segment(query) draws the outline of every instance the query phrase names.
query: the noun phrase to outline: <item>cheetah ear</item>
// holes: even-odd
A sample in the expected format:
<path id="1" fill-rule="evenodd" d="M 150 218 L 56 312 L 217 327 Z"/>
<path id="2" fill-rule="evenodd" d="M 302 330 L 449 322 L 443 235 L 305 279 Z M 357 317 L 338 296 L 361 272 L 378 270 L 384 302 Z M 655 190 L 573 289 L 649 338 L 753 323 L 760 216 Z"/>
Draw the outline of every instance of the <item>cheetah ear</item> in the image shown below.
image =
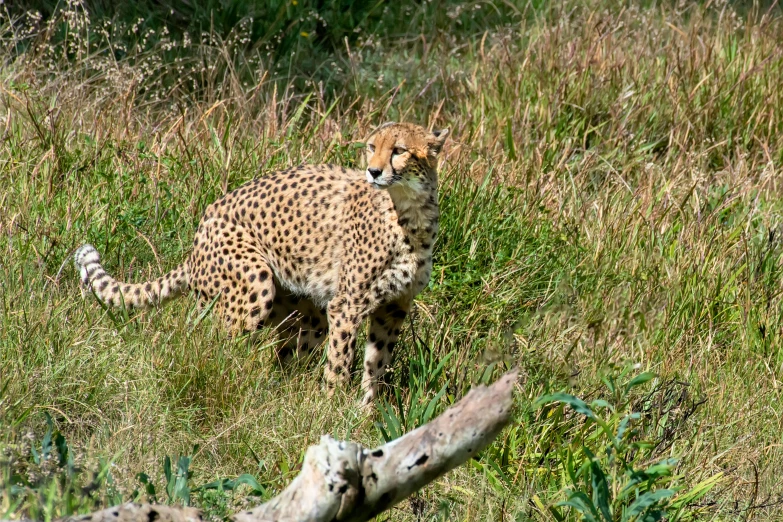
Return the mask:
<path id="1" fill-rule="evenodd" d="M 428 143 L 429 151 L 431 155 L 436 156 L 440 153 L 447 137 L 449 133 L 449 129 L 447 128 L 445 129 L 432 131 L 428 138 Z"/>

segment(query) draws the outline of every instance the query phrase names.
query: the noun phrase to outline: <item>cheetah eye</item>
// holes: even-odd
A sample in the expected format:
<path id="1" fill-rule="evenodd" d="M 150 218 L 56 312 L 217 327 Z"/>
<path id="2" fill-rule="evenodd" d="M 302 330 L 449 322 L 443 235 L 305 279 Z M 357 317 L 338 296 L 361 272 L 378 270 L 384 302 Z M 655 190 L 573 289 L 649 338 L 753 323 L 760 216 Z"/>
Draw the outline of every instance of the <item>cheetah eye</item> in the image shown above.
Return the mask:
<path id="1" fill-rule="evenodd" d="M 372 144 L 367 144 L 367 149 L 370 153 L 374 153 L 375 151 L 375 146 Z"/>
<path id="2" fill-rule="evenodd" d="M 393 155 L 401 155 L 408 151 L 406 151 L 406 149 L 399 147 L 395 147 L 393 150 Z"/>

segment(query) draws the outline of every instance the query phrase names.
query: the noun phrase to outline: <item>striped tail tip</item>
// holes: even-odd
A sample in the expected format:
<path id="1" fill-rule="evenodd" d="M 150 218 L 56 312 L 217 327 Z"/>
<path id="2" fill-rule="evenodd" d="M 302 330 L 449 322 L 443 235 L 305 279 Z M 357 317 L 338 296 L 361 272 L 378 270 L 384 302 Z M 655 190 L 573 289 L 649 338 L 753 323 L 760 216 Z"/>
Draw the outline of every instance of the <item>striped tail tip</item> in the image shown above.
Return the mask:
<path id="1" fill-rule="evenodd" d="M 90 271 L 91 265 L 100 265 L 100 257 L 98 251 L 90 244 L 85 244 L 77 249 L 74 253 L 74 263 L 80 274 L 80 280 L 83 286 L 89 287 L 90 279 Z"/>

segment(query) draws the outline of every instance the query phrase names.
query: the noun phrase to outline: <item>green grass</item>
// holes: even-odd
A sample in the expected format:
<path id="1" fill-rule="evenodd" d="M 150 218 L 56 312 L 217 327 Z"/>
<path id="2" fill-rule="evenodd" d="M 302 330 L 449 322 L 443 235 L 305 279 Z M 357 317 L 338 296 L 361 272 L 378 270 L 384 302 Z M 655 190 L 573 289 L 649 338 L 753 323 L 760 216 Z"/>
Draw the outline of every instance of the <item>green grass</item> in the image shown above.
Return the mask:
<path id="1" fill-rule="evenodd" d="M 316 69 L 302 61 L 273 61 L 248 42 L 219 33 L 182 47 L 182 26 L 167 33 L 155 15 L 144 23 L 155 32 L 141 44 L 120 17 L 104 36 L 105 20 L 76 8 L 69 17 L 6 19 L 0 32 L 0 405 L 0 518 L 51 518 L 136 498 L 198 505 L 214 520 L 273 495 L 295 476 L 305 448 L 325 433 L 374 446 L 435 416 L 477 383 L 490 381 L 513 365 L 526 377 L 517 389 L 517 419 L 486 452 L 390 511 L 390 520 L 577 520 L 593 501 L 598 519 L 622 520 L 641 497 L 674 520 L 778 520 L 783 513 L 778 477 L 783 461 L 781 434 L 783 203 L 780 175 L 783 158 L 783 21 L 778 7 L 753 7 L 740 14 L 728 3 L 627 5 L 608 0 L 547 5 L 507 3 L 508 17 L 462 28 L 449 16 L 423 24 L 435 9 L 428 2 L 410 27 L 396 10 L 377 38 L 352 40 L 348 49 L 321 44 Z M 245 181 L 303 161 L 359 165 L 362 138 L 376 125 L 392 118 L 452 128 L 441 170 L 442 221 L 432 281 L 417 300 L 393 364 L 391 384 L 371 419 L 357 410 L 358 380 L 331 401 L 321 389 L 322 363 L 283 371 L 274 361 L 272 339 L 229 339 L 210 315 L 198 323 L 192 298 L 139 314 L 106 313 L 93 299 L 82 300 L 68 255 L 86 240 L 97 246 L 109 271 L 134 282 L 156 276 L 183 260 L 204 206 Z M 229 27 L 235 14 L 220 12 Z"/>

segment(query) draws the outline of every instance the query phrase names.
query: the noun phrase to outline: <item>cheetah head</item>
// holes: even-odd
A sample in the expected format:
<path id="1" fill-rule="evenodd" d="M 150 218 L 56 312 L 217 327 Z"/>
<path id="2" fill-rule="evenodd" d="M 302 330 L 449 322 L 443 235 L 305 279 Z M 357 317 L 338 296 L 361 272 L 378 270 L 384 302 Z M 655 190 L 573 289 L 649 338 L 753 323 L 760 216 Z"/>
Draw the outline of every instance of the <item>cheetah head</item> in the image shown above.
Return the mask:
<path id="1" fill-rule="evenodd" d="M 384 124 L 371 134 L 367 141 L 367 154 L 368 166 L 366 172 L 366 180 L 376 188 L 387 188 L 399 186 L 418 192 L 431 190 L 437 186 L 436 169 L 438 156 L 449 133 L 448 129 L 431 132 L 415 124 L 389 122 Z"/>

